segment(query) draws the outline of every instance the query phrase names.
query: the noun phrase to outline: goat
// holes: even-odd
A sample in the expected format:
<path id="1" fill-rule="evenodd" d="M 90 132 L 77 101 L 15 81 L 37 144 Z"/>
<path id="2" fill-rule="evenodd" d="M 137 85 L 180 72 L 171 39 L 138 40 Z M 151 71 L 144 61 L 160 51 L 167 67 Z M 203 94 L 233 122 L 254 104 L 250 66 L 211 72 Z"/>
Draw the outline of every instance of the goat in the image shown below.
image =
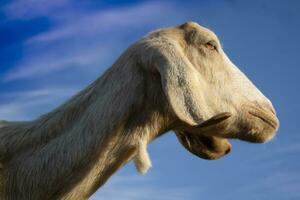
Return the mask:
<path id="1" fill-rule="evenodd" d="M 173 130 L 181 144 L 189 151 L 200 158 L 209 159 L 217 159 L 229 153 L 231 148 L 228 138 L 234 138 L 259 143 L 269 141 L 275 134 L 280 124 L 271 103 L 229 59 L 223 51 L 217 36 L 211 31 L 194 22 L 187 22 L 179 26 L 165 28 L 154 31 L 130 46 L 102 76 L 58 108 L 32 121 L 22 122 L 0 122 L 0 200 L 48 200 L 52 199 L 81 200 L 86 199 L 107 181 L 109 177 L 130 160 L 134 160 L 137 170 L 144 173 L 152 166 L 147 150 L 147 145 L 164 133 Z"/>

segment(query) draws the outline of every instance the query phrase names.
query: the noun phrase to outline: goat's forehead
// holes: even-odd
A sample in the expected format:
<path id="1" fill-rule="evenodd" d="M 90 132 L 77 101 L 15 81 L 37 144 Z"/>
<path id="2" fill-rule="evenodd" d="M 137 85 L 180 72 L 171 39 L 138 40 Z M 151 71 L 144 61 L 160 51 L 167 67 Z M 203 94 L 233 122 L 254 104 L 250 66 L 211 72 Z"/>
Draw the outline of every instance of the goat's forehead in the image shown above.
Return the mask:
<path id="1" fill-rule="evenodd" d="M 187 22 L 183 24 L 178 27 L 184 30 L 189 31 L 193 30 L 197 32 L 200 36 L 205 37 L 211 39 L 218 40 L 218 38 L 215 33 L 211 30 L 203 26 L 202 26 L 195 22 Z"/>
<path id="2" fill-rule="evenodd" d="M 189 32 L 192 31 L 196 31 L 201 38 L 203 38 L 203 40 L 212 40 L 219 41 L 218 37 L 217 36 L 214 32 L 209 29 L 198 24 L 194 22 L 187 22 L 183 24 L 178 26 L 158 29 L 150 33 L 149 35 L 154 36 L 158 36 L 167 35 L 171 37 L 180 38 L 184 38 L 184 35 Z"/>
<path id="3" fill-rule="evenodd" d="M 216 34 L 212 31 L 204 27 L 200 27 L 198 30 L 199 34 L 205 37 L 218 41 L 218 38 Z"/>

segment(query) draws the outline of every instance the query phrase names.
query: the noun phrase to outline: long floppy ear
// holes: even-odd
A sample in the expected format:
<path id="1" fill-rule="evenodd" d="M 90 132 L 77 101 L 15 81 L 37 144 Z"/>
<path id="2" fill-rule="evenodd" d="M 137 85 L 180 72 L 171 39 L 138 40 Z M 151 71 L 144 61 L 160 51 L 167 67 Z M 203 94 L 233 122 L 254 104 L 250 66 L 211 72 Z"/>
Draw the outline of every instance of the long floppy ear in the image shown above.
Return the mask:
<path id="1" fill-rule="evenodd" d="M 188 59 L 184 54 L 182 48 L 177 42 L 170 39 L 161 39 L 160 41 L 159 48 L 157 48 L 154 57 L 153 57 L 155 65 L 161 76 L 161 80 L 163 89 L 170 104 L 178 118 L 183 121 L 192 126 L 199 125 L 204 119 L 207 114 L 205 116 L 205 109 L 203 109 L 206 103 L 204 97 L 202 96 L 203 92 L 201 87 L 203 87 L 205 83 L 201 78 L 201 74 L 197 71 Z"/>

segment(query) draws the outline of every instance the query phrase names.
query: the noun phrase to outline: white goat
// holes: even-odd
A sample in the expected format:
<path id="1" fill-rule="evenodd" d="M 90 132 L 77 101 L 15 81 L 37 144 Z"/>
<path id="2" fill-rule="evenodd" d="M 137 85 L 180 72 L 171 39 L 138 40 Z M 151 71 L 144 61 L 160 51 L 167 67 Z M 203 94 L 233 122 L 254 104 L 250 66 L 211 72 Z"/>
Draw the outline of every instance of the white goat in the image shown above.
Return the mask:
<path id="1" fill-rule="evenodd" d="M 180 26 L 161 29 L 151 33 L 128 48 L 114 64 L 102 76 L 81 92 L 53 111 L 46 114 L 33 121 L 25 122 L 0 122 L 0 200 L 51 200 L 55 199 L 74 200 L 85 200 L 98 189 L 112 174 L 133 158 L 139 171 L 144 173 L 152 166 L 146 149 L 148 143 L 170 130 L 173 130 L 184 147 L 197 156 L 207 159 L 216 159 L 228 153 L 231 146 L 226 138 L 236 138 L 252 142 L 265 142 L 274 136 L 278 126 L 278 121 L 271 103 L 231 62 L 224 53 L 215 34 L 209 30 L 193 22 L 188 22 Z"/>

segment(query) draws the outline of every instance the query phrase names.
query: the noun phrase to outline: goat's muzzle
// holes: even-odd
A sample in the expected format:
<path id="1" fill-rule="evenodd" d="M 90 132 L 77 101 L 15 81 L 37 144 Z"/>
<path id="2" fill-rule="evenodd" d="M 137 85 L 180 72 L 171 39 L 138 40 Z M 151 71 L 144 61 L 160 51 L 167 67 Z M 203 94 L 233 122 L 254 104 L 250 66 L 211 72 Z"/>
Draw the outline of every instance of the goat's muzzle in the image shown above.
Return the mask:
<path id="1" fill-rule="evenodd" d="M 239 123 L 241 132 L 241 134 L 238 134 L 237 138 L 251 142 L 259 143 L 263 143 L 268 141 L 272 139 L 276 134 L 277 131 L 279 127 L 279 121 L 276 115 L 276 113 L 273 107 L 269 106 L 245 106 L 243 107 L 242 118 L 241 123 Z"/>

